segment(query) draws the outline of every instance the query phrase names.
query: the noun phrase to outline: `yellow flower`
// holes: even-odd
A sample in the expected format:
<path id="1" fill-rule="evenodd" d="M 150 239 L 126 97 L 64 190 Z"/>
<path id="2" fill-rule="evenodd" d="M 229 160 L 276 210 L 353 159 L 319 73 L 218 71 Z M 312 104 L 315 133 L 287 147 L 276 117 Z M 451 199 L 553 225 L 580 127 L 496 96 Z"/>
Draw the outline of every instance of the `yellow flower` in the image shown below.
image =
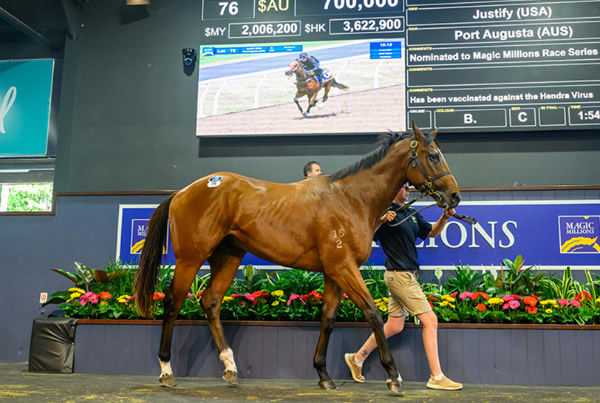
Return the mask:
<path id="1" fill-rule="evenodd" d="M 223 302 L 228 302 L 233 300 L 234 298 L 230 296 L 224 296 L 223 298 Z"/>
<path id="2" fill-rule="evenodd" d="M 70 302 L 75 299 L 79 298 L 84 293 L 82 289 L 81 291 L 82 291 L 81 293 L 77 291 L 70 294 L 70 298 L 65 302 Z M 78 290 L 75 288 L 71 289 L 69 289 L 69 291 L 74 290 Z"/>
<path id="3" fill-rule="evenodd" d="M 275 297 L 282 297 L 284 294 L 285 293 L 281 290 L 276 290 L 272 292 L 271 291 L 271 295 Z"/>
<path id="4" fill-rule="evenodd" d="M 440 306 L 450 306 L 451 308 L 455 308 L 455 305 L 453 304 L 448 300 L 445 300 L 440 303 Z"/>
<path id="5" fill-rule="evenodd" d="M 552 309 L 549 309 L 549 308 L 544 311 L 547 313 L 552 313 Z"/>
<path id="6" fill-rule="evenodd" d="M 501 298 L 493 297 L 494 298 L 490 298 L 488 302 L 489 305 L 494 305 L 503 304 L 504 302 Z"/>
<path id="7" fill-rule="evenodd" d="M 377 306 L 381 312 L 387 312 L 387 305 L 385 304 L 381 304 Z"/>
<path id="8" fill-rule="evenodd" d="M 453 297 L 449 295 L 443 295 L 442 297 L 442 301 L 447 301 L 451 303 L 456 301 L 455 297 Z"/>
<path id="9" fill-rule="evenodd" d="M 128 295 L 123 295 L 119 297 L 118 297 L 117 301 L 120 303 L 126 303 L 131 297 Z"/>
<path id="10" fill-rule="evenodd" d="M 274 306 L 280 305 L 279 304 L 279 300 L 274 300 L 276 301 L 273 301 L 271 305 Z"/>
<path id="11" fill-rule="evenodd" d="M 72 293 L 76 292 L 80 293 L 80 295 L 84 294 L 86 291 L 80 288 L 74 287 L 67 290 Z"/>

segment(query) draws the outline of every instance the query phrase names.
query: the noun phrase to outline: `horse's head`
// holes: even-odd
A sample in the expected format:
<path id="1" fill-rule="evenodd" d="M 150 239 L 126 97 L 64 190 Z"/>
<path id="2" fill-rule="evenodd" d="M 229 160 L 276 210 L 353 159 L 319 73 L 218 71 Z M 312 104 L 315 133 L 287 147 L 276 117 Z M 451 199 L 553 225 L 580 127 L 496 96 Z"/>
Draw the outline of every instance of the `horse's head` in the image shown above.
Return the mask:
<path id="1" fill-rule="evenodd" d="M 288 69 L 285 73 L 288 77 L 289 76 L 294 73 L 304 73 L 304 70 L 301 64 L 301 63 L 296 60 L 294 60 L 289 64 Z"/>
<path id="2" fill-rule="evenodd" d="M 453 208 L 457 206 L 461 200 L 460 191 L 456 181 L 450 171 L 441 151 L 438 147 L 436 141 L 437 129 L 427 135 L 422 132 L 413 122 L 412 125 L 414 136 L 411 140 L 410 147 L 410 154 L 406 170 L 407 179 L 419 190 L 428 194 L 435 199 L 439 207 L 444 208 Z"/>

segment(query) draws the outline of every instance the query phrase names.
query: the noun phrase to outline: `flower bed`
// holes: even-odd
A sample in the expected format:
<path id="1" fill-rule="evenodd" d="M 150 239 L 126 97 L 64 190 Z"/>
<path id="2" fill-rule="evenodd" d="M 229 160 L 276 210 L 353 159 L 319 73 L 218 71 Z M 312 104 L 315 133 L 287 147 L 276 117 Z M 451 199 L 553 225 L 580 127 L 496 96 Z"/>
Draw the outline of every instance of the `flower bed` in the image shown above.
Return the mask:
<path id="1" fill-rule="evenodd" d="M 519 255 L 514 261 L 504 259 L 499 271 L 482 272 L 466 266 L 457 266 L 454 275 L 441 283 L 441 271 L 436 274 L 438 282 L 421 284 L 440 322 L 457 323 L 474 322 L 495 323 L 600 324 L 600 300 L 598 296 L 599 280 L 586 271 L 588 281 L 585 285 L 572 279 L 570 268 L 566 268 L 561 278 L 532 268 L 523 268 L 523 259 Z M 320 274 L 296 270 L 268 274 L 248 266 L 243 269 L 244 277 L 236 278 L 222 302 L 221 319 L 285 321 L 314 321 L 320 319 L 322 299 L 323 279 Z M 76 262 L 76 274 L 53 269 L 70 278 L 77 286 L 52 294 L 47 304 L 57 303 L 66 316 L 81 318 L 114 319 L 135 319 L 140 317 L 135 309 L 132 285 L 135 270 L 113 263 L 105 271 L 90 269 Z M 208 279 L 206 275 L 196 277 L 179 315 L 180 319 L 204 319 L 200 303 Z M 387 314 L 387 291 L 381 270 L 363 269 L 365 281 L 384 320 Z M 163 314 L 162 302 L 172 276 L 172 267 L 166 266 L 160 269 L 157 290 L 154 295 L 154 310 L 156 318 Z M 338 310 L 338 320 L 347 322 L 364 321 L 364 315 L 344 294 Z"/>

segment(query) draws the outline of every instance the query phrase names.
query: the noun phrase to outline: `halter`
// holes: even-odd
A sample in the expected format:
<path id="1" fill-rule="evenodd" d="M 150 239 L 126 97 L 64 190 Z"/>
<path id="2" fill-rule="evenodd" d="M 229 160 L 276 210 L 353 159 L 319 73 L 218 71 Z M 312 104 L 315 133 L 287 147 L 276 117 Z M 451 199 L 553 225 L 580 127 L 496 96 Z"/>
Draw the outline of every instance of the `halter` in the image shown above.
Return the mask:
<path id="1" fill-rule="evenodd" d="M 416 188 L 421 192 L 434 197 L 434 195 L 441 199 L 441 195 L 433 189 L 433 182 L 437 180 L 446 175 L 452 174 L 450 170 L 444 171 L 438 174 L 433 177 L 431 177 L 426 173 L 425 169 L 420 161 L 417 156 L 416 150 L 418 145 L 418 142 L 415 133 L 415 138 L 411 141 L 410 146 L 411 154 L 408 160 L 407 165 L 405 170 L 405 174 L 406 174 L 410 165 L 414 168 L 417 167 L 425 179 L 424 183 Z"/>
<path id="2" fill-rule="evenodd" d="M 422 164 L 418 158 L 416 152 L 418 142 L 415 133 L 415 138 L 411 140 L 410 146 L 411 154 L 406 165 L 405 174 L 407 173 L 408 169 L 411 164 L 413 168 L 417 167 L 425 179 L 424 183 L 417 188 L 421 194 L 412 200 L 406 203 L 395 211 L 397 212 L 407 208 L 418 200 L 428 195 L 435 198 L 434 195 L 441 199 L 441 195 L 433 187 L 433 182 L 446 175 L 452 174 L 450 170 L 444 171 L 432 177 L 427 174 Z M 400 225 L 418 212 L 430 207 L 437 205 L 437 203 L 432 203 L 413 212 L 398 223 L 388 224 L 391 227 L 395 227 Z M 476 219 L 470 216 L 454 214 L 454 217 L 466 223 L 473 225 L 477 223 Z"/>

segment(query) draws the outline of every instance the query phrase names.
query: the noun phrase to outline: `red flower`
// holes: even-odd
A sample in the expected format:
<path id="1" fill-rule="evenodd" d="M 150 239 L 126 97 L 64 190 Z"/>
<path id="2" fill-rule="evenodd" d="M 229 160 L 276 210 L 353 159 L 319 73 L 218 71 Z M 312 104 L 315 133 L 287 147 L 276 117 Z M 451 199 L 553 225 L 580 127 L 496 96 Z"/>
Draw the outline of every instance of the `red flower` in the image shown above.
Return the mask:
<path id="1" fill-rule="evenodd" d="M 437 298 L 432 295 L 427 295 L 428 298 L 433 301 L 437 301 Z"/>
<path id="2" fill-rule="evenodd" d="M 592 300 L 592 299 L 591 295 L 588 292 L 584 291 L 580 291 L 574 299 L 580 302 L 583 302 L 586 298 Z"/>
<path id="3" fill-rule="evenodd" d="M 484 300 L 489 300 L 489 295 L 483 292 L 480 292 L 478 291 L 473 294 L 472 300 L 476 300 L 477 298 L 481 296 Z"/>
<path id="4" fill-rule="evenodd" d="M 458 291 L 456 291 L 450 294 L 451 297 L 456 297 L 457 294 L 458 296 Z"/>
<path id="5" fill-rule="evenodd" d="M 526 309 L 527 313 L 534 314 L 536 314 L 538 310 L 536 309 L 538 308 L 532 305 L 527 305 Z"/>
<path id="6" fill-rule="evenodd" d="M 206 289 L 202 289 L 196 296 L 197 297 L 201 297 L 204 293 Z"/>
<path id="7" fill-rule="evenodd" d="M 323 298 L 321 294 L 316 290 L 314 290 L 308 294 L 306 295 L 309 297 L 313 297 L 318 299 L 322 299 Z"/>
<path id="8" fill-rule="evenodd" d="M 155 292 L 153 295 L 153 300 L 160 300 L 164 298 L 165 296 L 165 294 L 161 292 Z"/>
<path id="9" fill-rule="evenodd" d="M 487 310 L 487 308 L 485 304 L 483 303 L 479 303 L 477 307 L 478 310 L 482 312 L 486 310 Z"/>
<path id="10" fill-rule="evenodd" d="M 112 298 L 112 296 L 109 292 L 103 291 L 98 294 L 98 296 L 100 299 L 105 300 Z"/>
<path id="11" fill-rule="evenodd" d="M 538 299 L 537 299 L 532 296 L 525 296 L 523 299 L 523 303 L 527 305 L 529 306 L 527 307 L 535 307 L 538 301 Z"/>
<path id="12" fill-rule="evenodd" d="M 430 301 L 428 301 L 429 304 L 432 309 L 434 306 L 432 302 Z"/>

